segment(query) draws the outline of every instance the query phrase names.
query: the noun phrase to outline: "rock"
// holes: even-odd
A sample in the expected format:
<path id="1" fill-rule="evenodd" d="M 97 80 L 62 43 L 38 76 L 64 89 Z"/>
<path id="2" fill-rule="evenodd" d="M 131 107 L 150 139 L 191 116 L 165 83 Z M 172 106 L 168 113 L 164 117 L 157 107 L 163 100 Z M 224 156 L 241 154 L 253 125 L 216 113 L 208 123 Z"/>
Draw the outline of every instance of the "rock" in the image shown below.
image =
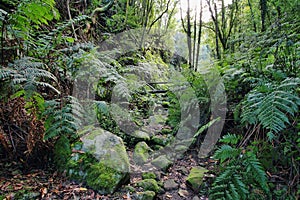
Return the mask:
<path id="1" fill-rule="evenodd" d="M 184 174 L 185 175 L 187 175 L 189 173 L 187 168 L 183 166 L 181 166 L 177 171 Z"/>
<path id="2" fill-rule="evenodd" d="M 137 193 L 136 198 L 136 199 L 141 200 L 153 200 L 155 197 L 156 193 L 152 191 L 143 191 L 145 192 L 141 192 Z"/>
<path id="3" fill-rule="evenodd" d="M 189 192 L 187 190 L 179 189 L 178 193 L 179 195 L 180 196 L 184 198 L 186 198 L 189 194 Z"/>
<path id="4" fill-rule="evenodd" d="M 199 200 L 201 199 L 197 196 L 194 196 L 192 200 Z"/>
<path id="5" fill-rule="evenodd" d="M 149 124 L 152 125 L 156 125 L 160 124 L 162 125 L 166 123 L 166 121 L 167 117 L 163 115 L 159 114 L 155 114 L 155 115 L 149 117 Z"/>
<path id="6" fill-rule="evenodd" d="M 131 135 L 132 137 L 138 141 L 149 141 L 150 139 L 150 137 L 148 133 L 140 130 L 136 130 L 138 131 L 134 131 Z"/>
<path id="7" fill-rule="evenodd" d="M 134 149 L 134 151 L 133 158 L 136 164 L 141 165 L 145 163 L 149 157 L 149 153 L 148 153 L 150 149 L 150 147 L 144 142 L 141 142 L 137 143 Z"/>
<path id="8" fill-rule="evenodd" d="M 179 184 L 174 181 L 174 179 L 169 179 L 164 182 L 164 186 L 165 190 L 170 191 L 168 190 L 173 190 L 178 189 L 179 185 Z"/>
<path id="9" fill-rule="evenodd" d="M 155 173 L 153 172 L 146 172 L 142 174 L 142 179 L 157 179 L 157 177 Z"/>
<path id="10" fill-rule="evenodd" d="M 198 167 L 193 167 L 190 172 L 186 180 L 188 186 L 189 186 L 196 192 L 198 192 L 203 182 L 204 173 L 208 172 L 208 170 L 202 167 Z"/>
<path id="11" fill-rule="evenodd" d="M 86 182 L 88 186 L 102 194 L 108 194 L 112 193 L 122 185 L 129 182 L 129 173 L 130 169 L 129 160 L 122 139 L 111 133 L 100 128 L 90 127 L 86 130 L 82 139 L 82 149 L 79 150 L 80 153 L 73 153 L 72 157 L 68 163 L 68 174 L 74 179 L 79 181 Z"/>
<path id="12" fill-rule="evenodd" d="M 167 169 L 171 166 L 172 162 L 164 155 L 162 155 L 154 159 L 151 163 L 156 167 L 163 170 L 163 171 L 167 171 Z"/>
<path id="13" fill-rule="evenodd" d="M 176 137 L 179 141 L 183 140 L 187 140 L 193 137 L 193 133 L 192 133 L 191 129 L 190 129 L 186 127 L 181 127 L 178 131 Z"/>
<path id="14" fill-rule="evenodd" d="M 161 189 L 158 184 L 156 180 L 154 179 L 144 179 L 146 180 L 142 180 L 138 182 L 137 181 L 137 186 L 140 187 L 141 187 L 145 190 L 143 191 L 152 191 L 156 193 L 160 191 Z"/>

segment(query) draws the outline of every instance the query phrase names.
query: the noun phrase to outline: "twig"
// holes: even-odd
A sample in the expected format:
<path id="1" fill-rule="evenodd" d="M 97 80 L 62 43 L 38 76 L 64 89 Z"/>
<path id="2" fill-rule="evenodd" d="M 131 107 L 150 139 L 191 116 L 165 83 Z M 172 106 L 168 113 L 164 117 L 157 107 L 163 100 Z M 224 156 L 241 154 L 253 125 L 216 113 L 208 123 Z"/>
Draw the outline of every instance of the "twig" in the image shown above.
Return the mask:
<path id="1" fill-rule="evenodd" d="M 72 29 L 75 39 L 76 41 L 77 39 L 77 37 L 76 32 L 74 26 L 74 22 L 73 24 L 72 18 L 70 11 L 70 7 L 69 6 L 70 0 L 67 0 L 67 9 L 69 20 L 72 21 L 71 25 Z"/>

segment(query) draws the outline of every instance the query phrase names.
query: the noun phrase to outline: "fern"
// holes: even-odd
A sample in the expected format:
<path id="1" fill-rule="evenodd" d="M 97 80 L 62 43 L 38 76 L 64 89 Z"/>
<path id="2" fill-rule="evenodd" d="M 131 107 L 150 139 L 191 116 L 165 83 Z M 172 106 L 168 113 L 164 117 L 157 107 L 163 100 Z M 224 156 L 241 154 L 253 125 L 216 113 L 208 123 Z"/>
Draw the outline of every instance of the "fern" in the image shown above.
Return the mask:
<path id="1" fill-rule="evenodd" d="M 223 145 L 215 152 L 214 156 L 216 159 L 220 159 L 222 164 L 225 160 L 229 159 L 234 158 L 240 154 L 241 152 L 240 150 L 232 147 L 226 144 L 224 145 Z"/>
<path id="2" fill-rule="evenodd" d="M 46 131 L 44 139 L 48 140 L 48 139 L 63 135 L 65 136 L 69 136 L 74 137 L 81 124 L 82 113 L 82 109 L 80 105 L 74 97 L 69 96 L 63 99 L 53 100 L 47 101 L 45 104 L 45 110 L 43 114 L 43 115 L 46 119 L 45 121 L 45 125 Z"/>
<path id="3" fill-rule="evenodd" d="M 61 93 L 58 90 L 49 83 L 48 83 L 43 80 L 48 80 L 53 82 L 57 81 L 56 77 L 51 73 L 44 69 L 45 65 L 41 62 L 37 62 L 34 58 L 28 57 L 24 57 L 20 59 L 9 65 L 10 68 L 8 68 L 0 69 L 0 80 L 5 81 L 9 81 L 12 88 L 17 87 L 20 83 L 26 91 L 36 91 L 38 87 L 49 88 L 53 90 L 57 93 Z"/>
<path id="4" fill-rule="evenodd" d="M 297 95 L 295 91 L 300 82 L 300 80 L 295 78 L 288 78 L 280 83 L 279 85 L 272 83 L 264 86 L 260 86 L 253 90 L 248 94 L 247 98 L 244 102 L 242 117 L 242 122 L 244 123 L 255 124 L 260 123 L 265 128 L 269 131 L 269 135 L 278 133 L 286 128 L 286 124 L 289 124 L 289 116 L 294 116 L 294 114 L 298 112 L 298 108 L 300 104 L 300 99 Z"/>
<path id="5" fill-rule="evenodd" d="M 243 153 L 242 148 L 238 148 L 230 146 L 229 144 L 237 144 L 240 140 L 239 136 L 232 134 L 228 134 L 223 137 L 220 141 L 227 143 L 223 145 L 214 153 L 214 158 L 220 159 L 220 163 L 224 165 L 224 168 L 221 168 L 221 172 L 216 178 L 212 185 L 210 192 L 210 199 L 226 199 L 230 200 L 235 199 L 237 200 L 242 199 L 251 199 L 248 195 L 252 189 L 262 190 L 265 193 L 258 194 L 254 194 L 255 197 L 260 197 L 266 199 L 266 197 L 270 198 L 269 193 L 270 193 L 269 188 L 267 182 L 267 178 L 262 166 L 256 157 L 256 155 L 252 152 Z"/>

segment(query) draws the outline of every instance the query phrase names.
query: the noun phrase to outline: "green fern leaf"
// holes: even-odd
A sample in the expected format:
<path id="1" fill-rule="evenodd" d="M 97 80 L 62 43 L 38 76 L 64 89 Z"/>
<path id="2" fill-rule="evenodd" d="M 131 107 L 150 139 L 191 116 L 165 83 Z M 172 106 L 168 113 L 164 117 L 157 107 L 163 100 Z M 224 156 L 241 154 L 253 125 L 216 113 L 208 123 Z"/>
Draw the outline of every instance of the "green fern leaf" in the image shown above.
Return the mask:
<path id="1" fill-rule="evenodd" d="M 214 157 L 216 159 L 220 159 L 221 164 L 222 163 L 226 160 L 229 159 L 234 158 L 240 154 L 242 150 L 234 148 L 226 144 L 224 145 L 223 145 L 215 152 Z"/>

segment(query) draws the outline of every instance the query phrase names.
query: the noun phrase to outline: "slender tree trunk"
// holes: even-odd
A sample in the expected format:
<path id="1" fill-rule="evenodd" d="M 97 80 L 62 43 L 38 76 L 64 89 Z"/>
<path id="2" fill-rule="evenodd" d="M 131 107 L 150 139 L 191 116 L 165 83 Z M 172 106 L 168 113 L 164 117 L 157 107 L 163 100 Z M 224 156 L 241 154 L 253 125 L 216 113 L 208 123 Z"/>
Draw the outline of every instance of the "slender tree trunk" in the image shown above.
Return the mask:
<path id="1" fill-rule="evenodd" d="M 251 15 L 253 26 L 254 33 L 255 32 L 257 32 L 257 28 L 255 20 L 252 6 L 250 0 L 248 0 L 248 4 L 250 9 Z"/>
<path id="2" fill-rule="evenodd" d="M 191 65 L 192 57 L 192 52 L 191 37 L 191 23 L 190 8 L 190 0 L 187 0 L 188 5 L 187 12 L 187 35 L 188 51 L 188 64 L 191 69 L 192 67 L 192 63 Z"/>
<path id="3" fill-rule="evenodd" d="M 202 17 L 203 13 L 202 0 L 200 0 L 200 7 L 199 22 L 198 34 L 197 49 L 196 58 L 195 71 L 199 70 L 198 69 L 199 56 L 200 52 L 201 37 L 202 33 Z"/>
<path id="4" fill-rule="evenodd" d="M 214 7 L 216 19 L 215 22 L 215 35 L 216 49 L 216 53 L 217 59 L 221 59 L 219 47 L 219 42 L 218 40 L 219 30 L 217 16 L 218 15 L 217 11 L 217 7 L 215 2 Z"/>
<path id="5" fill-rule="evenodd" d="M 194 27 L 194 31 L 193 34 L 194 32 L 193 39 L 193 50 L 192 55 L 193 53 L 192 60 L 192 64 L 195 70 L 195 62 L 196 46 L 196 41 L 197 33 L 196 35 L 197 31 L 197 8 L 195 11 Z"/>
<path id="6" fill-rule="evenodd" d="M 261 17 L 261 22 L 262 28 L 261 26 L 261 30 L 263 33 L 266 29 L 265 21 L 267 12 L 267 0 L 260 0 Z"/>

